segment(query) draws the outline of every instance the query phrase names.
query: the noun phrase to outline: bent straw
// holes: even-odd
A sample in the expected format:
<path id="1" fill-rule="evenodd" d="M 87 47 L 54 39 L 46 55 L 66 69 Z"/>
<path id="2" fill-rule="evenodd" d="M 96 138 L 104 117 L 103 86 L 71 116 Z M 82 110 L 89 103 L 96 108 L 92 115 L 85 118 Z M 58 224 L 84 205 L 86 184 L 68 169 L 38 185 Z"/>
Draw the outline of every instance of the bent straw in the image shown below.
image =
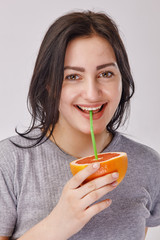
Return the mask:
<path id="1" fill-rule="evenodd" d="M 98 160 L 98 157 L 97 152 L 95 139 L 94 135 L 93 126 L 93 114 L 91 109 L 90 114 L 90 127 L 92 142 L 94 151 L 95 159 Z"/>

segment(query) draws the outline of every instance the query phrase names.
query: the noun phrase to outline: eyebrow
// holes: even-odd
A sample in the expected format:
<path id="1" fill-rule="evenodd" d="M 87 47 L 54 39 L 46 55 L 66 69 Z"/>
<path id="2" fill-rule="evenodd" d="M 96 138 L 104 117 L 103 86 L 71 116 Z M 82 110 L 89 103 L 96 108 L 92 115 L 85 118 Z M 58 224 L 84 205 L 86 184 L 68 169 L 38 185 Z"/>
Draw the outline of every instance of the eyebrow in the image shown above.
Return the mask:
<path id="1" fill-rule="evenodd" d="M 76 66 L 66 66 L 65 65 L 64 70 L 69 69 L 78 71 L 83 72 L 85 72 L 85 68 Z M 112 66 L 117 68 L 117 64 L 113 62 L 109 63 L 108 63 L 97 66 L 96 69 L 99 70 L 109 66 Z"/>
<path id="2" fill-rule="evenodd" d="M 103 64 L 96 67 L 97 70 L 99 70 L 109 66 L 112 66 L 117 68 L 117 64 L 113 62 L 105 64 Z"/>
<path id="3" fill-rule="evenodd" d="M 65 65 L 64 70 L 69 69 L 78 71 L 83 72 L 85 72 L 85 69 L 83 67 L 71 66 L 66 66 Z"/>

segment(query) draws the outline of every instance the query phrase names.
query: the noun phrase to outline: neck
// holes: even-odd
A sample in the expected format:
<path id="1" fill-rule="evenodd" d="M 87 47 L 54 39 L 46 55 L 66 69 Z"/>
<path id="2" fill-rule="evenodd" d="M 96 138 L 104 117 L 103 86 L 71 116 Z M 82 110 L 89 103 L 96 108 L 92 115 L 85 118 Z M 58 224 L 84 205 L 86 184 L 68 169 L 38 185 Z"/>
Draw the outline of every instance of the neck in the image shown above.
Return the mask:
<path id="1" fill-rule="evenodd" d="M 55 128 L 53 132 L 53 136 L 51 136 L 50 140 L 54 142 L 62 151 L 67 153 L 68 154 L 77 158 L 81 158 L 87 156 L 92 155 L 94 154 L 92 142 L 90 134 L 85 134 L 76 130 L 71 132 L 69 129 L 63 129 L 63 133 L 60 133 L 56 127 Z M 103 133 L 95 135 L 96 144 L 97 150 L 98 153 L 102 152 L 107 145 L 111 142 L 112 138 L 112 134 L 106 131 L 103 132 Z"/>

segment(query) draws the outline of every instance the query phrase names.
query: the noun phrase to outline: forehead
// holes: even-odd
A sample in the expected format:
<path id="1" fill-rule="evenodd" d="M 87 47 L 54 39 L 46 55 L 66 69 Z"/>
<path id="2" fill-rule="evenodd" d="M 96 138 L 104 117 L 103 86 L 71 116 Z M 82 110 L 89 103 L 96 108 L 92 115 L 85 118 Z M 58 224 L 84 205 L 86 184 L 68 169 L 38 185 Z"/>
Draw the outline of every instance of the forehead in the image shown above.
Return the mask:
<path id="1" fill-rule="evenodd" d="M 83 62 L 84 63 L 90 61 L 94 62 L 95 60 L 100 61 L 103 65 L 103 61 L 116 61 L 115 54 L 113 49 L 109 42 L 104 38 L 100 36 L 94 35 L 93 36 L 87 37 L 82 37 L 76 38 L 70 41 L 68 44 L 65 55 L 65 64 L 72 64 L 72 62 L 82 63 Z"/>

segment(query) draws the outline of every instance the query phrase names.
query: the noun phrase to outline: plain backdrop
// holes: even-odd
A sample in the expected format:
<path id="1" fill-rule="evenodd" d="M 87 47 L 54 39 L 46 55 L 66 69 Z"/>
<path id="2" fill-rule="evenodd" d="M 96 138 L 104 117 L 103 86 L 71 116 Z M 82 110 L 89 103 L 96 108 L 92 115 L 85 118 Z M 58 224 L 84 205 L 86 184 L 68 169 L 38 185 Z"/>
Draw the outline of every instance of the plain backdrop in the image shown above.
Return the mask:
<path id="1" fill-rule="evenodd" d="M 160 153 L 160 129 L 159 125 L 160 121 L 160 96 L 159 92 L 160 88 L 160 66 L 159 62 L 160 52 L 160 0 L 92 0 L 81 0 L 77 1 L 73 0 L 64 1 L 60 0 L 56 1 L 52 0 L 0 0 L 0 140 L 15 134 L 14 128 L 17 126 L 20 130 L 26 129 L 30 121 L 30 115 L 28 114 L 26 102 L 28 89 L 35 61 L 42 39 L 48 28 L 56 18 L 67 12 L 74 10 L 88 10 L 103 11 L 109 14 L 117 23 L 123 40 L 127 50 L 134 79 L 136 86 L 136 92 L 131 103 L 131 112 L 130 119 L 126 126 L 120 129 L 128 136 L 136 140 L 152 147 Z M 160 227 L 149 229 L 146 240 L 160 240 Z"/>

